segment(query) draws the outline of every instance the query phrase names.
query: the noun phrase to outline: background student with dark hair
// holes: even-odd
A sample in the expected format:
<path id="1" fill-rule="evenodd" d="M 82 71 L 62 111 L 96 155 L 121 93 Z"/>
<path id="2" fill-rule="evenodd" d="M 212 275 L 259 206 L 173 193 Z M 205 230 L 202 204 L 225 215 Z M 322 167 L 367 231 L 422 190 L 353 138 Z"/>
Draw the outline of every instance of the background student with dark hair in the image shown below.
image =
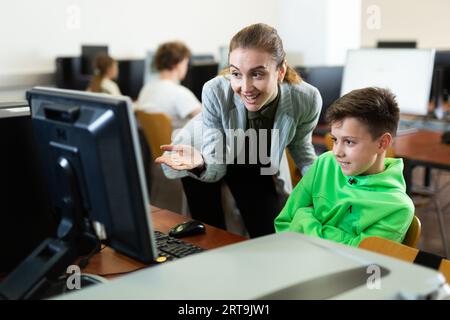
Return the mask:
<path id="1" fill-rule="evenodd" d="M 182 127 L 186 124 L 189 119 L 193 117 L 201 111 L 201 103 L 189 89 L 179 84 L 185 77 L 188 69 L 189 59 L 191 55 L 190 51 L 186 45 L 181 42 L 174 41 L 161 44 L 156 51 L 153 63 L 156 68 L 159 72 L 159 76 L 148 83 L 144 86 L 139 95 L 137 102 L 138 108 L 150 113 L 158 113 L 160 112 L 168 114 L 172 119 L 172 124 L 174 129 Z"/>

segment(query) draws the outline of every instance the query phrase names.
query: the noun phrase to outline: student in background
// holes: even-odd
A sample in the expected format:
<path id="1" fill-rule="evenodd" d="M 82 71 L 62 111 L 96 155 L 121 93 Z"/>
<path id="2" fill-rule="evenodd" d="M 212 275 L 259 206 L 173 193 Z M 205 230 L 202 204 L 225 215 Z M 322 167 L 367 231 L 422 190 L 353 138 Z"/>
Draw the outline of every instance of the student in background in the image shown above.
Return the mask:
<path id="1" fill-rule="evenodd" d="M 118 74 L 118 66 L 117 62 L 107 54 L 101 53 L 96 56 L 94 64 L 94 75 L 87 90 L 90 92 L 102 93 L 117 96 L 122 96 L 121 92 L 117 84 L 113 80 L 117 78 Z M 151 165 L 152 161 L 150 148 L 142 129 L 138 124 L 138 134 L 140 142 L 142 156 L 145 172 L 148 194 L 150 197 L 151 187 Z M 132 105 L 133 109 L 134 105 Z"/>
<path id="2" fill-rule="evenodd" d="M 399 110 L 393 94 L 386 89 L 374 88 L 365 88 L 352 91 L 334 102 L 327 111 L 327 121 L 331 126 L 331 134 L 334 142 L 333 150 L 322 154 L 314 163 L 291 194 L 284 208 L 275 221 L 276 232 L 292 231 L 331 240 L 356 247 L 366 237 L 377 236 L 398 242 L 402 242 L 413 218 L 414 212 L 413 202 L 406 193 L 406 187 L 403 175 L 403 159 L 385 158 L 386 151 L 391 145 L 397 130 L 399 118 Z"/>
<path id="3" fill-rule="evenodd" d="M 167 152 L 154 162 L 163 163 L 166 177 L 183 177 L 183 184 L 192 217 L 205 222 L 223 226 L 223 214 L 217 190 L 222 181 L 227 184 L 236 202 L 250 237 L 256 237 L 275 232 L 273 222 L 277 214 L 281 211 L 286 199 L 285 195 L 278 192 L 280 163 L 287 146 L 298 167 L 302 168 L 304 172 L 316 157 L 312 142 L 312 131 L 315 127 L 319 117 L 322 101 L 317 89 L 301 80 L 298 74 L 287 63 L 282 41 L 275 29 L 265 24 L 255 24 L 242 29 L 231 39 L 229 49 L 229 70 L 206 83 L 203 88 L 202 97 L 203 107 L 200 120 L 203 131 L 199 139 L 192 144 L 188 134 L 183 138 L 182 132 L 175 138 L 172 145 L 163 147 Z M 235 135 L 245 132 L 249 134 L 241 146 L 232 146 L 227 142 L 234 141 Z M 261 158 L 258 149 L 264 154 L 265 159 Z"/>
<path id="4" fill-rule="evenodd" d="M 137 102 L 138 108 L 150 113 L 158 113 L 160 112 L 168 114 L 172 119 L 172 124 L 174 129 L 181 128 L 193 117 L 201 111 L 201 103 L 189 89 L 179 84 L 185 78 L 188 68 L 189 59 L 191 55 L 190 50 L 181 42 L 168 42 L 160 45 L 156 51 L 153 63 L 156 68 L 159 72 L 159 77 L 151 81 L 144 86 L 139 95 Z"/>
<path id="5" fill-rule="evenodd" d="M 87 90 L 91 92 L 105 93 L 118 96 L 121 95 L 120 89 L 114 81 L 118 75 L 118 65 L 116 61 L 111 57 L 107 54 L 101 53 L 96 56 L 94 64 L 94 75 L 91 80 L 90 84 Z"/>

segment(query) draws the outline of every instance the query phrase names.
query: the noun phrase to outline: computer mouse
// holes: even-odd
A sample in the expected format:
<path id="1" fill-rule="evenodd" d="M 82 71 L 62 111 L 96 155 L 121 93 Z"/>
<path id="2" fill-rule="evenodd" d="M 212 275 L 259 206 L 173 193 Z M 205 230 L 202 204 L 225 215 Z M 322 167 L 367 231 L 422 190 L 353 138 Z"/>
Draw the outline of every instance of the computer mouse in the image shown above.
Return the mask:
<path id="1" fill-rule="evenodd" d="M 179 224 L 174 227 L 169 231 L 169 235 L 173 237 L 179 238 L 196 235 L 200 234 L 204 234 L 206 232 L 206 228 L 204 224 L 200 222 L 195 220 L 192 220 L 187 222 Z"/>
<path id="2" fill-rule="evenodd" d="M 450 144 L 450 131 L 447 131 L 443 133 L 441 138 L 442 142 L 446 144 Z"/>

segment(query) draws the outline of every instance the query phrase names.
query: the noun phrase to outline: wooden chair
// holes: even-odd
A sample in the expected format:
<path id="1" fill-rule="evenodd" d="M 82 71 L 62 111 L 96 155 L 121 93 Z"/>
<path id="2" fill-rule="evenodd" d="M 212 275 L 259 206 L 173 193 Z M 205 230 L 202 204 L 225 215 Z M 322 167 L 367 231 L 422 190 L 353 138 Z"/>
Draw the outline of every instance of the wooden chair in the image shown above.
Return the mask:
<path id="1" fill-rule="evenodd" d="M 415 248 L 379 237 L 369 237 L 362 240 L 358 247 L 362 249 L 368 250 L 374 252 L 386 255 L 408 262 L 414 262 L 418 253 L 419 253 L 419 249 Z M 450 260 L 442 259 L 438 270 L 443 274 L 446 279 L 447 283 L 450 283 Z"/>
<path id="2" fill-rule="evenodd" d="M 292 188 L 296 188 L 295 187 L 298 183 L 302 177 L 300 170 L 297 167 L 288 149 L 286 147 L 286 154 L 288 162 L 289 168 L 290 173 L 292 182 Z"/>
<path id="3" fill-rule="evenodd" d="M 166 114 L 162 113 L 148 113 L 141 110 L 136 110 L 135 114 L 141 126 L 144 131 L 145 136 L 147 140 L 150 145 L 151 150 L 153 159 L 154 159 L 162 155 L 163 152 L 160 148 L 161 145 L 171 143 L 172 128 L 172 124 L 171 117 Z"/>
<path id="4" fill-rule="evenodd" d="M 162 155 L 164 153 L 160 148 L 161 145 L 166 144 L 171 144 L 172 134 L 173 129 L 172 124 L 172 120 L 170 116 L 164 113 L 148 113 L 142 110 L 136 110 L 135 115 L 143 130 L 147 141 L 150 146 L 153 160 Z M 180 181 L 174 181 L 168 182 L 169 179 L 166 179 L 162 173 L 161 176 L 165 178 L 158 180 L 154 184 L 153 190 L 157 198 L 158 194 L 169 187 L 174 188 L 174 186 L 180 190 L 181 203 L 181 207 L 178 212 L 184 215 L 188 215 L 188 210 L 187 201 L 182 188 Z M 172 197 L 176 197 L 176 190 Z M 158 179 L 158 175 L 156 175 L 156 179 Z"/>
<path id="5" fill-rule="evenodd" d="M 329 133 L 328 132 L 325 136 L 325 145 L 326 143 L 327 150 L 331 151 L 333 148 L 333 143 L 334 145 L 331 134 Z"/>
<path id="6" fill-rule="evenodd" d="M 414 215 L 413 219 L 402 243 L 405 245 L 415 248 L 420 237 L 421 233 L 421 223 L 418 217 Z"/>

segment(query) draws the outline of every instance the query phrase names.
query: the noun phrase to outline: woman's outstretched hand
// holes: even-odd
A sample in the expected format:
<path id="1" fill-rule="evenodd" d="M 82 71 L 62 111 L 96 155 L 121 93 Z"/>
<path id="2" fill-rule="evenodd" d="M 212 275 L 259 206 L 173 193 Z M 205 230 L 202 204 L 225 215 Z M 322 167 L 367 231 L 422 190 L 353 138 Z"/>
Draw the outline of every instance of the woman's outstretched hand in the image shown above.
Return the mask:
<path id="1" fill-rule="evenodd" d="M 172 151 L 171 153 L 167 153 L 155 159 L 155 163 L 165 164 L 173 169 L 178 170 L 190 170 L 195 168 L 199 168 L 204 166 L 204 161 L 202 156 L 200 152 L 193 147 L 189 145 L 162 145 L 161 148 L 164 151 Z"/>

